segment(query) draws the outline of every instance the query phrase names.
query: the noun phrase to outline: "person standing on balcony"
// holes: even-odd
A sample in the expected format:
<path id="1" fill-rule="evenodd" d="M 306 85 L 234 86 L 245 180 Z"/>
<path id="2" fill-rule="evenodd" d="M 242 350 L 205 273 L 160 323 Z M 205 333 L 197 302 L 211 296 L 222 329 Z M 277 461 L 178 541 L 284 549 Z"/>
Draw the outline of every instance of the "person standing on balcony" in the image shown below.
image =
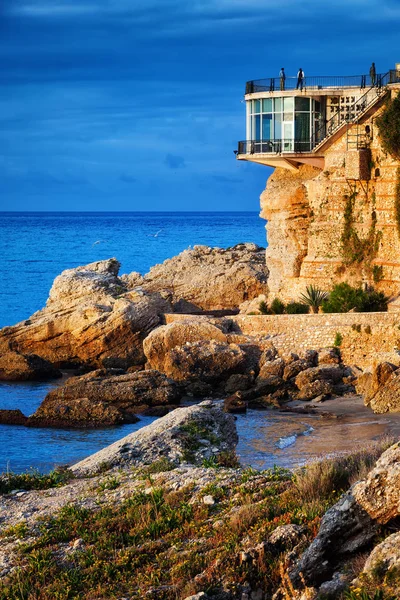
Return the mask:
<path id="1" fill-rule="evenodd" d="M 280 71 L 279 78 L 280 76 L 280 90 L 283 91 L 285 90 L 285 84 L 286 76 L 283 66 Z"/>
<path id="2" fill-rule="evenodd" d="M 303 88 L 303 84 L 305 76 L 304 72 L 301 67 L 299 70 L 297 74 L 297 84 L 296 89 L 300 88 L 301 92 Z"/>
<path id="3" fill-rule="evenodd" d="M 371 82 L 371 86 L 375 86 L 376 82 L 376 71 L 375 64 L 373 61 L 369 71 L 369 73 Z"/>

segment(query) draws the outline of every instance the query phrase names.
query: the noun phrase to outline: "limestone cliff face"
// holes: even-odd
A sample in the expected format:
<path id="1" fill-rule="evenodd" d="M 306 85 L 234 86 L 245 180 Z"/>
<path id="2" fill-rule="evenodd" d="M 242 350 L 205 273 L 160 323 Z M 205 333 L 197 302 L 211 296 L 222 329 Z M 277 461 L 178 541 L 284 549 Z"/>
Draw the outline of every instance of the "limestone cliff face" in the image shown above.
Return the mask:
<path id="1" fill-rule="evenodd" d="M 397 174 L 400 163 L 386 154 L 380 144 L 375 119 L 382 107 L 358 125 L 358 133 L 367 148 L 358 151 L 351 148 L 346 132 L 325 151 L 325 163 L 324 170 L 304 165 L 295 172 L 277 168 L 267 183 L 267 187 L 261 195 L 261 216 L 268 221 L 267 228 L 268 247 L 266 259 L 270 274 L 268 282 L 270 297 L 279 296 L 285 300 L 296 299 L 308 284 L 312 283 L 325 290 L 330 290 L 335 282 L 346 281 L 353 284 L 369 283 L 396 299 L 400 292 L 400 238 L 397 228 L 395 209 Z M 348 133 L 356 133 L 356 126 L 352 126 Z"/>

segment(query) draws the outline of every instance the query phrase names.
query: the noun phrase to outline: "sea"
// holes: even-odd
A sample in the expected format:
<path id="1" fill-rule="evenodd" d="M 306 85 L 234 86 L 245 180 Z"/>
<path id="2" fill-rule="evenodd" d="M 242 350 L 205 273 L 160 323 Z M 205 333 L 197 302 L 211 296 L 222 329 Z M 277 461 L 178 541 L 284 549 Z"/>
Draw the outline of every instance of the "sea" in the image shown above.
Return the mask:
<path id="1" fill-rule="evenodd" d="M 143 274 L 152 266 L 196 245 L 206 245 L 226 248 L 242 242 L 253 242 L 261 246 L 266 246 L 265 223 L 256 212 L 73 212 L 2 212 L 0 218 L 0 327 L 11 325 L 25 319 L 44 306 L 54 278 L 64 270 L 115 256 L 121 263 L 120 274 L 137 271 Z M 238 454 L 243 464 L 262 469 L 276 465 L 291 468 L 305 463 L 322 454 L 347 448 L 350 440 L 356 445 L 364 437 L 383 432 L 383 426 L 374 421 L 368 424 L 369 432 L 357 422 L 330 424 L 312 416 L 282 414 L 271 411 L 248 410 L 247 414 L 236 417 L 239 436 Z M 57 466 L 71 464 L 95 452 L 131 432 L 151 423 L 155 418 L 141 416 L 138 423 L 93 430 L 78 429 L 30 428 L 0 425 L 0 472 L 22 472 L 31 469 L 47 472 Z M 0 382 L 0 409 L 19 409 L 26 415 L 32 414 L 50 390 L 61 381 L 19 383 Z"/>

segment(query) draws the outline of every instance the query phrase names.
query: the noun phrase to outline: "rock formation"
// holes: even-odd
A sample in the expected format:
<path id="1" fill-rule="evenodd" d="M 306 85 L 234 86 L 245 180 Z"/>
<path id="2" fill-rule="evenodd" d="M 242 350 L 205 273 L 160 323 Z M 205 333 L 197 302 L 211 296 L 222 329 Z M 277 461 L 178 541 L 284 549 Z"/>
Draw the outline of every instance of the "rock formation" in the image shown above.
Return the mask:
<path id="1" fill-rule="evenodd" d="M 357 386 L 357 393 L 364 395 L 364 402 L 366 406 L 370 406 L 375 413 L 400 412 L 400 368 L 393 364 L 388 362 L 383 362 L 370 369 L 368 369 L 358 377 Z"/>
<path id="2" fill-rule="evenodd" d="M 27 420 L 27 425 L 32 426 L 74 427 L 97 427 L 137 421 L 136 414 L 140 413 L 165 414 L 171 406 L 179 402 L 181 395 L 180 391 L 175 383 L 159 372 L 152 370 L 140 371 L 129 373 L 114 369 L 100 369 L 79 377 L 71 377 L 65 384 L 49 392 L 37 411 Z"/>
<path id="3" fill-rule="evenodd" d="M 140 280 L 135 273 L 133 279 L 130 275 L 123 279 L 128 285 L 133 286 L 141 285 L 143 289 L 151 292 L 164 290 L 168 293 L 175 312 L 192 312 L 216 310 L 238 309 L 241 303 L 252 299 L 265 292 L 269 272 L 265 262 L 265 250 L 253 243 L 244 243 L 227 249 L 213 248 L 206 246 L 196 246 L 192 249 L 186 250 L 161 264 L 155 266 Z"/>
<path id="4" fill-rule="evenodd" d="M 161 459 L 168 461 L 175 466 L 182 462 L 188 462 L 192 464 L 201 464 L 205 458 L 217 457 L 221 452 L 234 451 L 237 443 L 237 435 L 233 416 L 225 414 L 209 400 L 195 406 L 177 409 L 148 426 L 123 438 L 86 459 L 72 466 L 72 471 L 79 476 L 97 472 L 105 463 L 109 466 L 144 465 L 153 463 Z"/>
<path id="5" fill-rule="evenodd" d="M 126 286 L 118 276 L 119 264 L 114 258 L 65 271 L 55 279 L 45 308 L 34 314 L 31 318 L 12 327 L 7 327 L 0 331 L 0 352 L 17 351 L 26 354 L 34 353 L 58 366 L 70 366 L 78 364 L 84 364 L 90 367 L 116 367 L 126 368 L 132 365 L 141 365 L 144 361 L 142 342 L 145 336 L 160 322 L 162 314 L 171 310 L 170 304 L 157 292 L 151 293 L 128 291 Z"/>
<path id="6" fill-rule="evenodd" d="M 14 351 L 10 351 L 0 355 L 0 381 L 16 381 L 39 380 L 58 378 L 62 376 L 61 372 L 57 369 L 48 361 L 34 354 L 23 354 Z"/>
<path id="7" fill-rule="evenodd" d="M 268 180 L 265 191 L 261 195 L 261 216 L 267 220 L 268 245 L 266 259 L 270 273 L 268 281 L 270 297 L 278 296 L 284 300 L 296 300 L 310 282 L 328 292 L 336 282 L 345 281 L 357 285 L 361 282 L 373 285 L 387 294 L 398 296 L 400 280 L 400 238 L 397 232 L 395 202 L 399 163 L 384 151 L 381 145 L 375 120 L 383 106 L 365 119 L 361 124 L 352 126 L 348 133 L 363 135 L 368 128 L 367 149 L 360 151 L 348 149 L 346 143 L 346 135 L 342 135 L 324 151 L 325 161 L 324 170 L 302 164 L 296 172 L 277 167 Z M 364 173 L 359 174 L 356 165 L 358 160 L 365 163 Z"/>

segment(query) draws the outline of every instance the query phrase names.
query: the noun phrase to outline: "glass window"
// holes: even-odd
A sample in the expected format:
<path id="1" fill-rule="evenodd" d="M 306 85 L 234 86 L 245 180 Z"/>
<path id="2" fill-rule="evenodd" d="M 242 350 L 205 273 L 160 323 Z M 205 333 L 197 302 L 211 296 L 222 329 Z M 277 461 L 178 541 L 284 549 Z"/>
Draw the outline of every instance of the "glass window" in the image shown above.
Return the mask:
<path id="1" fill-rule="evenodd" d="M 307 113 L 300 113 L 295 115 L 295 139 L 302 141 L 308 141 L 310 138 L 310 115 Z"/>
<path id="2" fill-rule="evenodd" d="M 299 111 L 310 111 L 310 99 L 308 98 L 300 97 L 296 97 L 295 100 L 295 108 L 296 112 Z"/>
<path id="3" fill-rule="evenodd" d="M 282 118 L 281 114 L 275 114 L 274 125 L 274 138 L 277 139 L 281 139 L 282 137 Z"/>
<path id="4" fill-rule="evenodd" d="M 294 98 L 292 97 L 285 97 L 287 98 L 283 98 L 284 106 L 284 111 L 286 112 L 293 111 L 294 107 Z"/>
<path id="5" fill-rule="evenodd" d="M 272 122 L 272 114 L 263 114 L 262 117 L 262 139 L 264 140 L 268 140 L 272 139 L 272 129 L 273 131 Z"/>
<path id="6" fill-rule="evenodd" d="M 263 99 L 262 102 L 262 108 L 263 112 L 267 113 L 271 113 L 273 110 L 273 102 L 272 98 L 267 98 L 269 99 Z"/>
<path id="7" fill-rule="evenodd" d="M 254 100 L 253 103 L 253 113 L 260 113 L 260 100 Z"/>
<path id="8" fill-rule="evenodd" d="M 320 102 L 315 100 L 314 102 L 315 106 L 315 110 L 316 112 L 320 112 L 321 110 L 321 106 Z"/>
<path id="9" fill-rule="evenodd" d="M 293 121 L 293 112 L 289 112 L 291 113 L 284 113 L 283 118 L 284 121 Z"/>
<path id="10" fill-rule="evenodd" d="M 261 120 L 260 115 L 256 115 L 254 118 L 254 125 L 253 134 L 254 132 L 253 139 L 256 140 L 260 140 L 261 138 Z"/>
<path id="11" fill-rule="evenodd" d="M 275 112 L 281 112 L 282 110 L 282 98 L 275 98 L 274 101 L 274 108 Z"/>

